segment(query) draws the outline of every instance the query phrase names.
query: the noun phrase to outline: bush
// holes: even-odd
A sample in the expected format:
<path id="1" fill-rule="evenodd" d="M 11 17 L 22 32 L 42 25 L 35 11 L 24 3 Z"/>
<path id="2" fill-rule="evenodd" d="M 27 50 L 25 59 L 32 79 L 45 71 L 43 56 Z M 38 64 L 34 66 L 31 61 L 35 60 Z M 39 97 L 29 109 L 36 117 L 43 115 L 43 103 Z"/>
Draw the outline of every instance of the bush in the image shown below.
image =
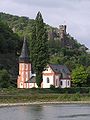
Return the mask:
<path id="1" fill-rule="evenodd" d="M 8 88 L 10 85 L 10 77 L 7 71 L 8 70 L 2 69 L 4 70 L 0 70 L 0 88 Z"/>
<path id="2" fill-rule="evenodd" d="M 54 85 L 50 85 L 50 89 L 55 89 L 55 86 Z"/>

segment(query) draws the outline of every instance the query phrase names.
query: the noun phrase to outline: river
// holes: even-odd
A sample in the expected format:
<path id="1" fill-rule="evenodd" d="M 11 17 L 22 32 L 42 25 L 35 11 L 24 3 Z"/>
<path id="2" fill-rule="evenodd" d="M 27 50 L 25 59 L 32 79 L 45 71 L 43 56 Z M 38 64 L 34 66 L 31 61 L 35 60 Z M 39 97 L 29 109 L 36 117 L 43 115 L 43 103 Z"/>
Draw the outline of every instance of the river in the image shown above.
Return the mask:
<path id="1" fill-rule="evenodd" d="M 45 104 L 41 105 L 34 105 L 24 106 L 20 106 L 4 107 L 0 107 L 0 120 L 90 120 L 90 104 Z"/>

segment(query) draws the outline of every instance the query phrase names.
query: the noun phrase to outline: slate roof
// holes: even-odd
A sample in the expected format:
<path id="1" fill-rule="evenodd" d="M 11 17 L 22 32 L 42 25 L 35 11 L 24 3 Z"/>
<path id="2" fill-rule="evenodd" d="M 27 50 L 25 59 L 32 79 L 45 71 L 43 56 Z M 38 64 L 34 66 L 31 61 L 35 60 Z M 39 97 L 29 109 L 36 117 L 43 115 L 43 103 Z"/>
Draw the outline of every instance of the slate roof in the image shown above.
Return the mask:
<path id="1" fill-rule="evenodd" d="M 71 79 L 69 77 L 70 73 L 69 69 L 64 65 L 54 64 L 49 64 L 49 65 L 54 72 L 60 74 L 61 74 L 61 78 L 64 79 L 64 78 Z M 36 76 L 32 76 L 29 80 L 24 83 L 36 83 Z"/>
<path id="2" fill-rule="evenodd" d="M 32 76 L 29 80 L 24 83 L 36 83 L 36 77 L 34 76 Z"/>
<path id="3" fill-rule="evenodd" d="M 70 75 L 70 71 L 69 70 L 65 65 L 53 64 L 49 64 L 49 65 L 54 72 L 62 75 L 60 76 L 63 78 L 68 78 L 69 76 L 67 75 Z"/>
<path id="4" fill-rule="evenodd" d="M 28 50 L 27 43 L 26 39 L 24 38 L 23 46 L 22 49 L 21 54 L 19 58 L 19 62 L 24 63 L 29 63 L 30 62 L 28 54 Z"/>

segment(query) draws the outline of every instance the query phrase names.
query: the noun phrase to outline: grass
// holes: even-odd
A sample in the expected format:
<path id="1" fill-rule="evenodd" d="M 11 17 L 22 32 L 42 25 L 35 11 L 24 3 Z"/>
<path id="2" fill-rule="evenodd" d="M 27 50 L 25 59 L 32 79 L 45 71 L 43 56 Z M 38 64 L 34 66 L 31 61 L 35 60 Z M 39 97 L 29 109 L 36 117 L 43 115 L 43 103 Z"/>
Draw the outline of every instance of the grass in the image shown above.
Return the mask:
<path id="1" fill-rule="evenodd" d="M 20 89 L 10 88 L 8 89 L 0 89 L 0 103 L 20 103 L 25 102 L 23 103 L 28 102 L 59 102 L 74 101 L 90 101 L 90 93 L 89 95 L 90 91 L 87 95 L 87 93 L 79 93 L 81 92 L 74 93 L 72 94 L 67 92 L 69 91 L 70 92 L 70 89 L 68 89 L 68 91 L 67 91 L 63 89 L 62 91 L 60 90 L 62 89 L 39 89 L 41 88 L 35 89 Z M 61 92 L 63 91 L 64 91 L 63 93 Z"/>

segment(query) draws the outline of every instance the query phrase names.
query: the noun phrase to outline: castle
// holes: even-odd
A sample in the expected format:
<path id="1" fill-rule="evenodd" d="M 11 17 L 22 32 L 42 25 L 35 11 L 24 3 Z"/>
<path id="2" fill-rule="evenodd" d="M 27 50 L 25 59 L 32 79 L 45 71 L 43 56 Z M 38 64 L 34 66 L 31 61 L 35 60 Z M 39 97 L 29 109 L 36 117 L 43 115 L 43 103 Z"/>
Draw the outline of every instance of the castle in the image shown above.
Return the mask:
<path id="1" fill-rule="evenodd" d="M 52 85 L 56 87 L 67 88 L 71 86 L 71 79 L 70 72 L 66 66 L 65 65 L 49 64 L 48 64 L 45 69 L 42 73 L 43 82 L 41 84 L 41 88 L 50 88 L 51 84 Z M 17 81 L 17 88 L 34 88 L 32 87 L 36 88 L 38 87 L 36 83 L 36 77 L 35 77 L 36 75 L 32 73 L 32 66 L 31 62 L 29 58 L 27 47 L 27 42 L 25 38 L 23 44 L 23 45 L 20 57 L 19 58 L 19 73 Z"/>
<path id="2" fill-rule="evenodd" d="M 66 28 L 67 30 L 67 26 L 65 25 L 60 25 L 58 30 L 58 28 L 50 28 L 50 30 L 48 30 L 48 40 L 53 40 L 51 41 L 57 40 L 61 41 L 60 42 L 61 47 L 72 48 L 74 48 L 73 37 L 72 37 L 68 34 L 67 33 Z"/>

